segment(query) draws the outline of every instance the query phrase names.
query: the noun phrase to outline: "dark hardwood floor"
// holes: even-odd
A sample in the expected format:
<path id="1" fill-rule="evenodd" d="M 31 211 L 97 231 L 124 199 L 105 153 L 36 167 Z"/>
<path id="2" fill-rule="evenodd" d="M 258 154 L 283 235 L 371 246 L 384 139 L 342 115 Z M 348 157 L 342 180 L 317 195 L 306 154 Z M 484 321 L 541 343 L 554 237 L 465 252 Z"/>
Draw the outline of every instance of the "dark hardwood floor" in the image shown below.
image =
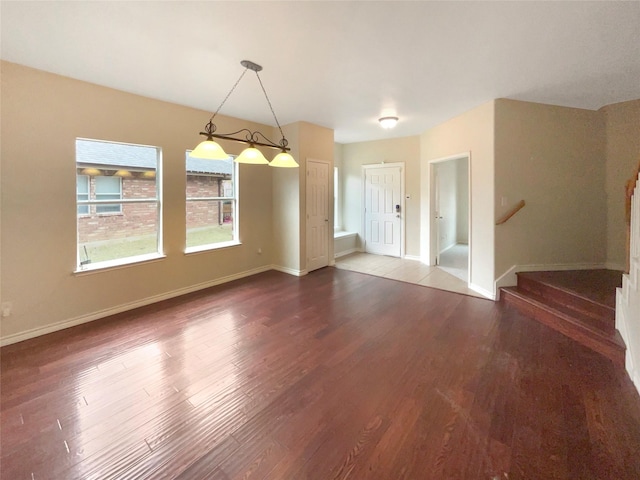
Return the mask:
<path id="1" fill-rule="evenodd" d="M 1 479 L 133 479 L 154 478 L 207 479 L 391 479 L 640 479 L 640 399 L 623 368 L 509 307 L 499 303 L 328 267 L 300 279 L 273 271 L 6 347 L 1 349 Z"/>

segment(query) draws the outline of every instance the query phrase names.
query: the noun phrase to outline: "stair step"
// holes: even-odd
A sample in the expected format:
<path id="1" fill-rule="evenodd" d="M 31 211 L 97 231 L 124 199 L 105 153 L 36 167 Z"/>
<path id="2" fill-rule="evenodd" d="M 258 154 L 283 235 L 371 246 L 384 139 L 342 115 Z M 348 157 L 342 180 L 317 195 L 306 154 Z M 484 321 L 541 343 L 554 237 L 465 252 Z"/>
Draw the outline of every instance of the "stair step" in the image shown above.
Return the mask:
<path id="1" fill-rule="evenodd" d="M 590 299 L 581 297 L 561 288 L 534 280 L 525 275 L 519 275 L 517 290 L 533 299 L 550 306 L 592 327 L 612 335 L 615 331 L 615 310 L 611 310 L 606 306 L 601 305 L 591 301 Z"/>
<path id="2" fill-rule="evenodd" d="M 557 308 L 558 306 L 549 305 L 544 298 L 530 292 L 521 290 L 517 287 L 507 287 L 501 289 L 501 299 L 505 302 L 514 306 L 523 313 L 529 316 L 585 346 L 601 354 L 618 365 L 624 366 L 626 347 L 618 332 L 614 329 L 613 333 L 598 328 L 584 321 L 584 316 L 577 315 L 573 312 L 568 312 L 566 308 Z"/>
<path id="3" fill-rule="evenodd" d="M 600 275 L 610 275 L 609 272 L 599 270 L 593 271 L 541 272 L 518 272 L 518 290 L 530 292 L 539 297 L 543 297 L 557 305 L 578 313 L 592 318 L 604 330 L 612 333 L 615 329 L 615 286 L 607 285 L 601 285 Z M 619 279 L 623 278 L 620 272 Z"/>
<path id="4" fill-rule="evenodd" d="M 528 289 L 524 289 L 520 286 L 516 286 L 516 290 L 527 297 L 540 303 L 546 305 L 552 309 L 559 312 L 588 327 L 601 332 L 606 335 L 613 335 L 615 331 L 615 318 L 611 320 L 597 316 L 592 312 L 585 312 L 581 309 L 577 309 L 570 305 L 571 301 L 558 303 L 555 298 L 546 294 L 538 294 Z"/>

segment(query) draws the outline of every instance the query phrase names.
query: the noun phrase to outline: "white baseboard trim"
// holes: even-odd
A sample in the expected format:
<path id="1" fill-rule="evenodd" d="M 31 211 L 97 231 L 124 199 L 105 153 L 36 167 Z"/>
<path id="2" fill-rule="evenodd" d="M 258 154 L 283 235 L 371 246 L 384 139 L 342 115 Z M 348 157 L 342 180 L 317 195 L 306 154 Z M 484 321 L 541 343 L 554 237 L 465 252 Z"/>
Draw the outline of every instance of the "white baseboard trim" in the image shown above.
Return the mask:
<path id="1" fill-rule="evenodd" d="M 0 346 L 4 346 L 33 338 L 103 318 L 116 314 L 180 296 L 197 291 L 271 270 L 272 266 L 269 265 L 219 278 L 198 284 L 131 302 L 59 322 L 49 325 L 32 329 L 3 337 L 0 340 Z"/>
<path id="2" fill-rule="evenodd" d="M 496 301 L 497 299 L 495 294 L 477 285 L 470 283 L 469 282 L 468 287 L 468 288 L 488 298 L 489 299 Z"/>
<path id="3" fill-rule="evenodd" d="M 626 267 L 626 265 L 612 262 L 607 262 L 604 264 L 606 269 L 613 270 L 625 271 Z"/>
<path id="4" fill-rule="evenodd" d="M 495 280 L 494 285 L 496 294 L 496 298 L 499 298 L 499 289 L 502 287 L 515 286 L 517 283 L 517 278 L 516 273 L 526 271 L 554 271 L 577 270 L 601 269 L 606 268 L 605 264 L 599 263 L 578 263 L 574 264 L 542 264 L 520 265 L 514 265 Z"/>
<path id="5" fill-rule="evenodd" d="M 634 343 L 629 335 L 628 320 L 625 314 L 627 310 L 628 306 L 626 301 L 628 297 L 624 293 L 624 284 L 622 288 L 618 288 L 616 296 L 616 328 L 620 334 L 627 348 L 625 356 L 625 368 L 630 378 L 634 384 L 638 392 L 640 393 L 640 372 L 635 367 L 633 359 L 635 355 L 634 347 Z"/>
<path id="6" fill-rule="evenodd" d="M 334 258 L 337 258 L 351 254 L 359 251 L 357 248 L 353 248 L 339 252 L 334 253 Z"/>
<path id="7" fill-rule="evenodd" d="M 404 258 L 405 259 L 409 260 L 418 261 L 422 262 L 422 258 L 420 256 L 410 255 L 405 255 Z"/>
<path id="8" fill-rule="evenodd" d="M 640 393 L 640 383 L 636 383 L 635 379 L 638 375 L 635 370 L 633 359 L 633 345 L 629 338 L 627 320 L 625 316 L 625 304 L 627 298 L 624 293 L 624 284 L 622 288 L 618 288 L 616 294 L 616 309 L 615 326 L 622 338 L 627 348 L 625 356 L 625 369 L 638 390 Z"/>
<path id="9" fill-rule="evenodd" d="M 640 297 L 640 285 L 637 283 L 640 278 L 640 262 L 637 260 L 631 260 L 630 273 L 623 275 L 622 287 L 618 288 L 616 292 L 616 310 L 615 325 L 623 340 L 627 348 L 625 358 L 625 368 L 636 389 L 640 394 L 640 371 L 635 364 L 634 359 L 640 358 L 640 353 L 637 348 L 640 342 L 632 337 L 632 328 L 630 328 L 630 323 L 637 318 L 637 315 L 640 310 L 640 304 L 637 302 Z"/>
<path id="10" fill-rule="evenodd" d="M 271 265 L 271 269 L 284 273 L 285 273 L 296 276 L 302 276 L 307 275 L 308 271 L 306 269 L 304 270 L 298 270 L 276 265 Z"/>

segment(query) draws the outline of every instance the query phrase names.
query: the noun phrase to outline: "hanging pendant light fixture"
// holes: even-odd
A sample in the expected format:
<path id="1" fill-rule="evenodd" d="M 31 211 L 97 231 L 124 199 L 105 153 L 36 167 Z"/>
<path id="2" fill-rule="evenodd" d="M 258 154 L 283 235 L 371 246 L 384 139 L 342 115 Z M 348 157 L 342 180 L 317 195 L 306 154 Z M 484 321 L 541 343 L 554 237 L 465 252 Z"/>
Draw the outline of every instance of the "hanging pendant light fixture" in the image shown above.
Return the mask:
<path id="1" fill-rule="evenodd" d="M 244 143 L 250 145 L 234 160 L 239 163 L 256 164 L 268 164 L 274 167 L 298 167 L 299 165 L 289 153 L 290 149 L 261 80 L 258 72 L 262 70 L 262 66 L 244 59 L 241 64 L 245 69 L 215 112 L 211 117 L 205 127 L 204 131 L 199 134 L 208 137 L 202 142 L 190 153 L 190 157 L 219 160 L 226 159 L 230 157 L 214 139 L 224 139 Z M 272 141 L 260 132 L 243 129 L 227 134 L 221 134 L 215 133 L 217 128 L 213 120 L 249 69 L 254 71 L 264 94 L 282 138 L 278 143 Z M 282 150 L 270 163 L 255 146 L 261 146 Z M 237 138 L 238 134 L 244 134 L 244 138 Z"/>

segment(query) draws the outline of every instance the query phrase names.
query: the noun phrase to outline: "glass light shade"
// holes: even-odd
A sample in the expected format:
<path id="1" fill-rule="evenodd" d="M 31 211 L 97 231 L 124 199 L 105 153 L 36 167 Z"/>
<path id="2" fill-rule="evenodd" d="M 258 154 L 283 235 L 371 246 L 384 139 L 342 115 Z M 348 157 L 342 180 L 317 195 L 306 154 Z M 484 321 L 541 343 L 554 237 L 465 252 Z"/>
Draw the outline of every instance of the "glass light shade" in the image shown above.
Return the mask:
<path id="1" fill-rule="evenodd" d="M 238 157 L 234 160 L 239 163 L 250 164 L 267 164 L 269 163 L 262 153 L 258 149 L 254 147 L 249 147 L 242 152 Z"/>
<path id="2" fill-rule="evenodd" d="M 388 116 L 390 117 L 383 117 L 379 119 L 379 121 L 382 127 L 386 129 L 390 129 L 395 127 L 398 121 L 398 117 L 394 117 Z"/>
<path id="3" fill-rule="evenodd" d="M 198 145 L 189 155 L 190 157 L 213 160 L 226 160 L 229 156 L 222 148 L 217 142 L 210 140 L 205 140 Z"/>
<path id="4" fill-rule="evenodd" d="M 132 177 L 132 173 L 130 171 L 124 170 L 119 170 L 115 172 L 114 176 L 126 178 L 127 177 Z"/>
<path id="5" fill-rule="evenodd" d="M 273 167 L 290 168 L 300 167 L 299 166 L 293 157 L 289 153 L 285 152 L 281 152 L 268 164 Z"/>

